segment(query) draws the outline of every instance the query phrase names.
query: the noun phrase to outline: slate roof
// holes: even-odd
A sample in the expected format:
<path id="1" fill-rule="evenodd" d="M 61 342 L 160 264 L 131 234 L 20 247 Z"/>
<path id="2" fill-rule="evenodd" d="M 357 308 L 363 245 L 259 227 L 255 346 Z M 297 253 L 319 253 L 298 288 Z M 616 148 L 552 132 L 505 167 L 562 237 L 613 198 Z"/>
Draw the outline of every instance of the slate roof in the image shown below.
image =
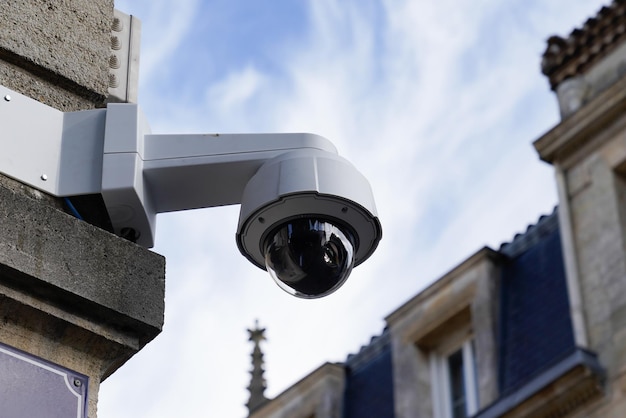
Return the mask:
<path id="1" fill-rule="evenodd" d="M 346 371 L 346 387 L 344 399 L 344 418 L 360 418 L 365 417 L 394 418 L 393 385 L 391 349 L 389 333 L 386 329 L 381 336 L 373 337 L 370 343 L 362 348 L 357 354 L 350 355 L 345 363 Z"/>
<path id="2" fill-rule="evenodd" d="M 552 214 L 540 217 L 537 223 L 529 226 L 523 234 L 517 234 L 511 242 L 502 244 L 498 252 L 503 256 L 498 260 L 501 267 L 499 303 L 499 337 L 498 368 L 500 397 L 507 396 L 533 379 L 572 353 L 575 349 L 559 230 L 558 213 L 555 207 Z M 346 389 L 344 399 L 344 418 L 370 416 L 393 418 L 393 385 L 391 347 L 389 333 L 386 328 L 382 335 L 373 337 L 370 343 L 362 347 L 358 353 L 349 355 L 345 363 L 346 371 Z"/>
<path id="3" fill-rule="evenodd" d="M 524 384 L 550 366 L 572 352 L 575 348 L 558 223 L 558 214 L 555 210 L 551 215 L 542 217 L 537 224 L 530 227 L 524 235 L 518 235 L 512 242 L 501 247 L 500 252 L 505 256 L 501 266 L 499 336 L 499 386 L 501 396 L 514 390 Z"/>
<path id="4" fill-rule="evenodd" d="M 548 234 L 559 228 L 558 227 L 558 220 L 557 210 L 556 206 L 550 215 L 541 215 L 537 223 L 529 225 L 524 233 L 517 233 L 511 242 L 502 243 L 498 251 L 501 254 L 509 258 L 514 258 L 536 245 Z"/>
<path id="5" fill-rule="evenodd" d="M 553 91 L 563 80 L 583 73 L 600 60 L 615 49 L 626 37 L 626 0 L 614 0 L 610 6 L 602 8 L 595 17 L 589 18 L 581 28 L 573 30 L 568 37 L 553 36 L 548 39 L 548 45 L 542 60 L 542 71 L 549 79 Z"/>

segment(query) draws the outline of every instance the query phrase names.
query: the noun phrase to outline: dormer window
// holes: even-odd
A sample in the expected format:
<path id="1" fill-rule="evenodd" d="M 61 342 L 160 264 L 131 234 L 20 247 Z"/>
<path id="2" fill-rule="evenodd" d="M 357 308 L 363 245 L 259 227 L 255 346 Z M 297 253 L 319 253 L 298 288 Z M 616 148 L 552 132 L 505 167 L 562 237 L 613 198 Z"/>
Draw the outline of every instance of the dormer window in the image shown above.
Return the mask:
<path id="1" fill-rule="evenodd" d="M 387 319 L 392 341 L 395 412 L 398 417 L 427 417 L 444 418 L 471 417 L 498 397 L 497 352 L 497 343 L 495 331 L 497 327 L 498 282 L 500 271 L 498 264 L 498 254 L 492 250 L 485 248 L 476 253 L 392 314 Z"/>

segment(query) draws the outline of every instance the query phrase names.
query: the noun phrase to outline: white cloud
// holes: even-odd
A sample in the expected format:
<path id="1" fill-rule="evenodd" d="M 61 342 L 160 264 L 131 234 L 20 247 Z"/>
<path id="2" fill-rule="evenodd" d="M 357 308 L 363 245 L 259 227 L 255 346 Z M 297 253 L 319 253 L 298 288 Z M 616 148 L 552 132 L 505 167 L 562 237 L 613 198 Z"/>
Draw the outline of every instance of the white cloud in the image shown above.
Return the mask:
<path id="1" fill-rule="evenodd" d="M 249 102 L 254 99 L 265 82 L 266 77 L 251 65 L 242 69 L 228 74 L 226 78 L 211 85 L 208 92 L 206 98 L 210 112 L 215 113 L 214 118 L 228 119 L 234 114 L 247 114 L 247 112 L 242 112 L 241 109 L 250 107 Z M 246 130 L 247 124 L 244 117 L 237 124 L 243 132 Z"/>
<path id="2" fill-rule="evenodd" d="M 231 109 L 242 104 L 251 99 L 258 90 L 263 77 L 257 70 L 249 66 L 240 72 L 231 74 L 223 82 L 213 85 L 208 95 L 208 100 L 212 103 L 218 103 L 223 107 L 227 109 Z"/>

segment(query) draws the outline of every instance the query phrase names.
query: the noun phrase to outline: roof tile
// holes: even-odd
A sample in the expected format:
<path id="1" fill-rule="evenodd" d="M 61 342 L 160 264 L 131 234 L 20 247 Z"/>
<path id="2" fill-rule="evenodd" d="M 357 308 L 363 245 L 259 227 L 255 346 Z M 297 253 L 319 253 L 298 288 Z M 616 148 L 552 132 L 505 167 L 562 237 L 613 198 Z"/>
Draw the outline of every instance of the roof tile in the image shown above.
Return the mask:
<path id="1" fill-rule="evenodd" d="M 589 18 L 584 24 L 582 28 L 574 29 L 567 38 L 552 36 L 547 40 L 547 46 L 542 58 L 542 71 L 549 79 L 553 91 L 563 80 L 583 73 L 588 69 L 613 50 L 626 39 L 626 0 L 614 0 L 610 6 L 601 8 L 596 17 Z"/>

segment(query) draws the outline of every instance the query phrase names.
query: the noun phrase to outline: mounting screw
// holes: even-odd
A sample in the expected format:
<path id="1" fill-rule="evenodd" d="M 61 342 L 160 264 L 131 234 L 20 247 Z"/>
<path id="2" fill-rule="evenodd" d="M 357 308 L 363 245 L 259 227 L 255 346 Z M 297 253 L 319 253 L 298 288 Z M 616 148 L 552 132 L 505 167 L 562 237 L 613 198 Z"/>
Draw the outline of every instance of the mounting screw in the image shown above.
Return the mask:
<path id="1" fill-rule="evenodd" d="M 119 81 L 116 75 L 112 73 L 109 73 L 109 87 L 112 88 L 117 88 L 119 85 Z"/>
<path id="2" fill-rule="evenodd" d="M 116 36 L 111 36 L 110 42 L 110 46 L 112 50 L 120 50 L 122 47 L 120 39 Z"/>
<path id="3" fill-rule="evenodd" d="M 41 180 L 46 181 L 47 181 L 48 177 L 46 174 L 43 174 L 40 176 Z"/>
<path id="4" fill-rule="evenodd" d="M 11 101 L 11 96 L 7 94 L 7 95 L 4 96 L 4 100 L 8 102 Z"/>
<path id="5" fill-rule="evenodd" d="M 119 58 L 116 55 L 112 54 L 109 59 L 109 67 L 112 69 L 119 69 L 121 65 Z"/>
<path id="6" fill-rule="evenodd" d="M 77 378 L 76 377 L 73 381 L 74 386 L 79 387 L 83 386 L 82 385 L 82 382 Z"/>
<path id="7" fill-rule="evenodd" d="M 119 18 L 115 17 L 112 24 L 112 30 L 116 32 L 120 32 L 123 30 L 124 26 L 122 22 Z"/>

